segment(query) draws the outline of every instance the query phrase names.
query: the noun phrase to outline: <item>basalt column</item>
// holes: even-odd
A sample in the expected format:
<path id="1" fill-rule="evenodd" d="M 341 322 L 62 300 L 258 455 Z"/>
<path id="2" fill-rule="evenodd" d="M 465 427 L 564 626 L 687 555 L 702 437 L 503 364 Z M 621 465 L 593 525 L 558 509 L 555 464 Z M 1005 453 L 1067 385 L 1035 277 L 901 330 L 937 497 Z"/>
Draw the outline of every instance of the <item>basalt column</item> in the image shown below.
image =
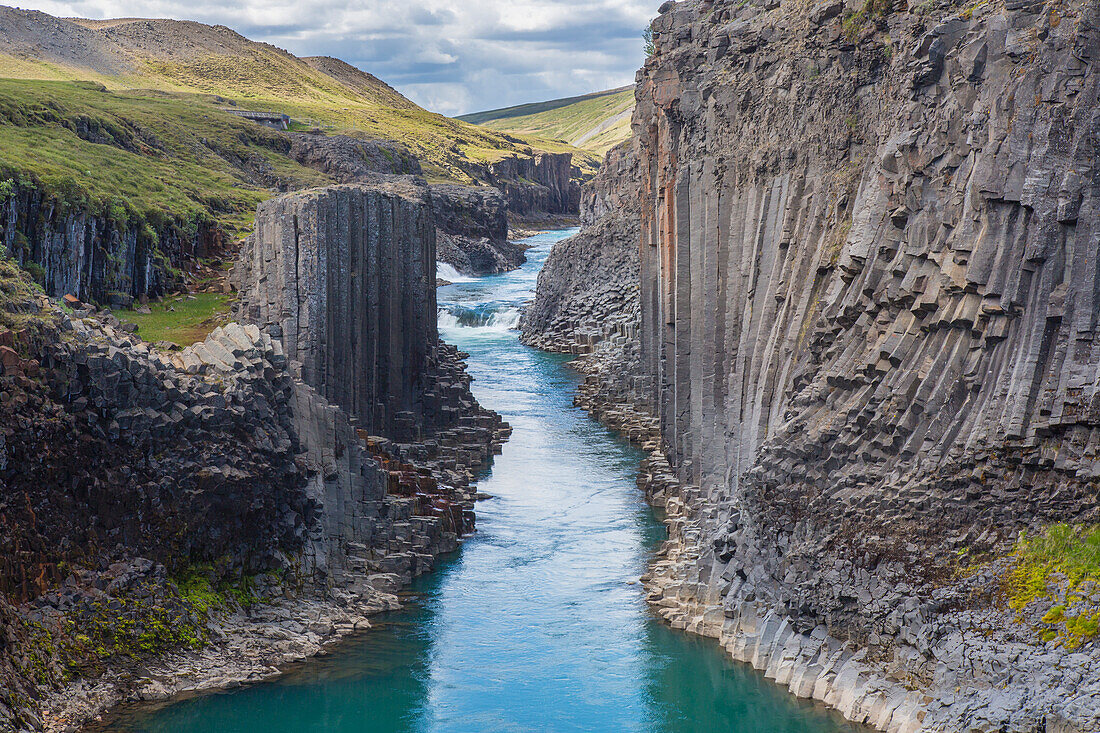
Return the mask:
<path id="1" fill-rule="evenodd" d="M 666 2 L 653 26 L 655 50 L 640 73 L 632 133 L 642 182 L 640 271 L 641 349 L 659 411 L 662 445 L 683 486 L 669 521 L 672 540 L 650 578 L 650 599 L 671 624 L 720 638 L 726 649 L 792 689 L 886 730 L 1100 730 L 1100 645 L 1059 642 L 1061 614 L 1097 614 L 1097 608 L 1057 589 L 1010 605 L 1001 600 L 1019 533 L 1038 534 L 1054 523 L 1095 524 L 1100 516 L 1100 306 L 1100 171 L 1097 164 L 1100 84 L 1100 3 L 1089 1 L 909 4 L 779 3 Z"/>
<path id="2" fill-rule="evenodd" d="M 405 182 L 394 181 L 379 184 L 339 186 L 275 198 L 258 207 L 255 231 L 242 248 L 237 271 L 242 315 L 282 340 L 287 355 L 305 382 L 356 417 L 364 429 L 400 439 L 411 437 L 425 412 L 426 375 L 437 348 L 435 281 L 436 236 L 430 201 L 424 188 Z"/>

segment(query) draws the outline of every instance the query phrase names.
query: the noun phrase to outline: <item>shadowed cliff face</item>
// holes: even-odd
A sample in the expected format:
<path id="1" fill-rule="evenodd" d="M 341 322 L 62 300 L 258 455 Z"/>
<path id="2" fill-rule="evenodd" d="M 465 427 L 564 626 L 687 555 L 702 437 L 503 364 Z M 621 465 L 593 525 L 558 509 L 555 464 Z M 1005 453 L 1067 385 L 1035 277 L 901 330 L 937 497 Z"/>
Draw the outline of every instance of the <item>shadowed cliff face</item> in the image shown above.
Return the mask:
<path id="1" fill-rule="evenodd" d="M 853 13 L 837 1 L 803 9 L 784 5 L 703 1 L 665 4 L 654 25 L 657 51 L 640 73 L 633 140 L 641 176 L 641 345 L 667 455 L 684 486 L 670 511 L 673 544 L 651 578 L 652 599 L 673 624 L 722 638 L 732 654 L 769 670 L 799 694 L 817 696 L 854 718 L 896 731 L 942 725 L 1026 731 L 1044 719 L 1085 731 L 1100 720 L 1100 656 L 1093 647 L 1079 659 L 1083 684 L 1055 670 L 1066 652 L 1040 642 L 1027 621 L 993 604 L 1004 565 L 982 565 L 974 578 L 958 575 L 959 559 L 1003 556 L 1020 530 L 1057 521 L 1097 521 L 1096 348 L 1099 172 L 1096 161 L 1100 8 L 1093 2 L 1053 4 L 1019 2 L 961 10 L 931 5 L 910 13 L 868 6 Z M 965 681 L 987 691 L 947 694 Z"/>
<path id="2" fill-rule="evenodd" d="M 526 260 L 522 247 L 508 240 L 508 201 L 497 188 L 464 186 L 449 184 L 437 184 L 430 187 L 437 234 L 437 259 L 454 267 L 458 272 L 466 274 L 494 274 L 517 268 Z"/>
<path id="3" fill-rule="evenodd" d="M 72 294 L 83 300 L 115 306 L 128 305 L 137 297 L 162 295 L 180 284 L 178 273 L 173 274 L 171 266 L 220 253 L 224 247 L 223 232 L 211 221 L 173 221 L 169 218 L 141 226 L 119 222 L 102 213 L 98 215 L 78 205 L 68 205 L 32 186 L 19 185 L 0 205 L 0 248 L 23 265 L 41 268 L 41 283 L 48 293 L 59 295 Z"/>
<path id="4" fill-rule="evenodd" d="M 580 186 L 573 178 L 572 154 L 566 153 L 536 153 L 533 158 L 507 157 L 488 166 L 490 181 L 501 190 L 508 202 L 509 211 L 518 216 L 561 215 L 575 215 L 579 207 Z"/>

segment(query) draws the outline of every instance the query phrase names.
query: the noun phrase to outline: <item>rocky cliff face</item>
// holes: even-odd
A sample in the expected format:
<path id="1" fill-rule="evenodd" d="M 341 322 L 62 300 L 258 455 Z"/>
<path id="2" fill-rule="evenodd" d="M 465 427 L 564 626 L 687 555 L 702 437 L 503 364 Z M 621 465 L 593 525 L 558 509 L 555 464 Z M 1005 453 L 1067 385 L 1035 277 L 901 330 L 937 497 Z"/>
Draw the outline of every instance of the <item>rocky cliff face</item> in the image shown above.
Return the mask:
<path id="1" fill-rule="evenodd" d="M 293 371 L 328 400 L 343 408 L 364 430 L 405 444 L 435 436 L 432 444 L 444 457 L 471 443 L 487 451 L 502 428 L 500 417 L 479 407 L 468 391 L 469 380 L 454 349 L 439 342 L 436 321 L 436 230 L 431 191 L 416 178 L 391 178 L 374 183 L 340 186 L 278 197 L 258 207 L 255 232 L 243 244 L 234 274 L 240 294 L 238 312 L 247 321 L 255 323 L 283 345 Z M 441 457 L 431 451 L 424 458 L 434 460 Z"/>
<path id="2" fill-rule="evenodd" d="M 600 174 L 583 187 L 581 217 L 584 228 L 580 233 L 555 245 L 539 275 L 535 300 L 526 308 L 521 322 L 522 338 L 525 343 L 551 351 L 580 354 L 590 353 L 601 342 L 619 336 L 619 350 L 636 341 L 640 314 L 638 296 L 638 243 L 640 235 L 637 198 L 639 181 L 631 152 L 625 145 L 610 151 Z"/>
<path id="3" fill-rule="evenodd" d="M 254 232 L 242 247 L 235 276 L 240 292 L 240 314 L 283 342 L 287 355 L 306 383 L 357 418 L 368 432 L 405 436 L 415 429 L 414 416 L 424 413 L 428 364 L 434 354 L 437 337 L 434 281 L 435 231 L 427 190 L 406 181 L 373 186 L 343 186 L 283 196 L 259 205 Z"/>
<path id="4" fill-rule="evenodd" d="M 172 270 L 184 262 L 218 253 L 223 247 L 221 231 L 211 222 L 187 222 L 166 220 L 160 223 L 121 221 L 106 214 L 96 214 L 78 205 L 72 205 L 48 196 L 35 186 L 15 185 L 12 195 L 0 204 L 0 245 L 18 262 L 36 272 L 36 277 L 49 293 L 59 295 L 72 294 L 85 301 L 116 306 L 128 305 L 141 295 L 156 296 L 178 286 L 179 280 Z"/>
<path id="5" fill-rule="evenodd" d="M 504 272 L 518 267 L 527 261 L 521 246 L 508 241 L 508 202 L 498 189 L 490 187 L 476 187 L 447 184 L 431 185 L 433 209 L 437 230 L 437 260 L 452 265 L 459 273 L 482 275 Z"/>
<path id="6" fill-rule="evenodd" d="M 544 215 L 576 215 L 579 208 L 580 186 L 573 178 L 572 156 L 568 153 L 537 153 L 530 157 L 506 157 L 488 167 L 489 177 L 493 184 L 502 191 L 508 202 L 508 210 L 518 216 L 524 217 Z"/>
<path id="7" fill-rule="evenodd" d="M 1010 2 L 963 8 L 934 3 L 911 9 L 825 2 L 808 9 L 774 3 L 666 2 L 654 26 L 657 52 L 640 72 L 634 148 L 643 174 L 641 267 L 642 352 L 654 384 L 663 444 L 683 488 L 670 505 L 672 543 L 650 578 L 651 599 L 674 625 L 707 634 L 799 695 L 820 698 L 850 717 L 889 730 L 1092 730 L 1100 726 L 1100 653 L 1091 643 L 1070 654 L 1039 619 L 1056 601 L 1036 601 L 1018 614 L 997 603 L 1003 558 L 1020 530 L 1097 519 L 1096 378 L 1097 146 L 1100 8 L 1093 2 Z"/>
<path id="8" fill-rule="evenodd" d="M 436 554 L 456 549 L 459 537 L 473 528 L 471 481 L 509 432 L 498 416 L 477 406 L 457 350 L 437 342 L 434 323 L 434 226 L 423 188 L 393 182 L 289 196 L 261 211 L 263 248 L 247 249 L 266 270 L 244 269 L 246 294 L 297 297 L 265 303 L 258 313 L 293 311 L 300 318 L 219 328 L 205 341 L 177 353 L 164 354 L 106 324 L 61 313 L 10 260 L 0 263 L 0 556 L 0 729 L 69 727 L 124 699 L 155 697 L 269 675 L 274 665 L 314 653 L 346 633 L 369 626 L 365 615 L 396 606 L 392 591 L 433 566 Z M 389 430 L 404 443 L 369 435 L 363 426 Z M 336 389 L 332 374 L 362 385 Z M 290 229 L 279 229 L 274 212 L 284 214 Z M 284 257 L 289 252 L 304 269 L 294 269 Z"/>

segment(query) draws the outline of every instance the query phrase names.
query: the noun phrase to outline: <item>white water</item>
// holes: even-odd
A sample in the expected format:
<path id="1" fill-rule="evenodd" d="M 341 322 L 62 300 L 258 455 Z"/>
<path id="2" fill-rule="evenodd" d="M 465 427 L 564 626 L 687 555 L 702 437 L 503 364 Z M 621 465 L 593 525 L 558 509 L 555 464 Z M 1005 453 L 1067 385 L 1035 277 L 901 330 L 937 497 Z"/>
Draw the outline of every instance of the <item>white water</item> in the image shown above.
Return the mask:
<path id="1" fill-rule="evenodd" d="M 459 272 L 450 264 L 443 262 L 437 262 L 437 278 L 445 280 L 452 283 L 471 282 L 474 278 L 464 275 Z"/>
<path id="2" fill-rule="evenodd" d="M 518 328 L 521 313 L 520 309 L 515 307 L 503 307 L 498 310 L 492 309 L 479 310 L 467 309 L 460 309 L 452 305 L 445 304 L 439 309 L 438 318 L 438 324 L 441 331 L 453 330 L 458 328 L 497 332 L 504 332 Z"/>

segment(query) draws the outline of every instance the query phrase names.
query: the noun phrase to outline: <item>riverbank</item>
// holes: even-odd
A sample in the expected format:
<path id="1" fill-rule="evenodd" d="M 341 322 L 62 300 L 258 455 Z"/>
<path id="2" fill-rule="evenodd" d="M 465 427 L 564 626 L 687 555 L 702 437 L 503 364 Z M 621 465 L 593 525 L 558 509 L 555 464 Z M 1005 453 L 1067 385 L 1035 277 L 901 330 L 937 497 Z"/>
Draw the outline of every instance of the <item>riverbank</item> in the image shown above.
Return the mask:
<path id="1" fill-rule="evenodd" d="M 332 600 L 303 598 L 277 602 L 220 616 L 209 627 L 215 642 L 201 649 L 169 654 L 137 669 L 111 671 L 96 680 L 78 682 L 52 694 L 44 701 L 43 729 L 49 733 L 68 733 L 75 730 L 92 732 L 111 729 L 98 726 L 104 716 L 127 704 L 177 701 L 206 692 L 231 689 L 244 684 L 254 684 L 284 674 L 288 665 L 306 660 L 323 653 L 350 635 L 371 630 L 370 616 L 401 607 L 396 595 L 375 590 L 363 596 Z"/>
<path id="2" fill-rule="evenodd" d="M 702 733 L 726 729 L 827 733 L 852 730 L 818 706 L 798 701 L 743 666 L 731 662 L 715 646 L 671 630 L 650 614 L 638 579 L 664 532 L 635 485 L 640 452 L 571 405 L 580 379 L 565 357 L 520 346 L 508 315 L 529 299 L 544 258 L 557 235 L 541 235 L 528 251 L 531 261 L 518 271 L 464 282 L 439 290 L 442 335 L 466 352 L 476 398 L 514 425 L 514 435 L 476 489 L 492 497 L 478 503 L 478 530 L 439 573 L 426 576 L 415 586 L 423 594 L 404 611 L 384 617 L 373 630 L 326 649 L 325 659 L 299 666 L 281 678 L 130 715 L 116 730 L 138 733 L 177 733 L 217 721 L 225 731 L 288 733 L 323 725 L 328 732 L 478 731 L 516 725 L 535 730 L 620 730 L 641 733 Z"/>

